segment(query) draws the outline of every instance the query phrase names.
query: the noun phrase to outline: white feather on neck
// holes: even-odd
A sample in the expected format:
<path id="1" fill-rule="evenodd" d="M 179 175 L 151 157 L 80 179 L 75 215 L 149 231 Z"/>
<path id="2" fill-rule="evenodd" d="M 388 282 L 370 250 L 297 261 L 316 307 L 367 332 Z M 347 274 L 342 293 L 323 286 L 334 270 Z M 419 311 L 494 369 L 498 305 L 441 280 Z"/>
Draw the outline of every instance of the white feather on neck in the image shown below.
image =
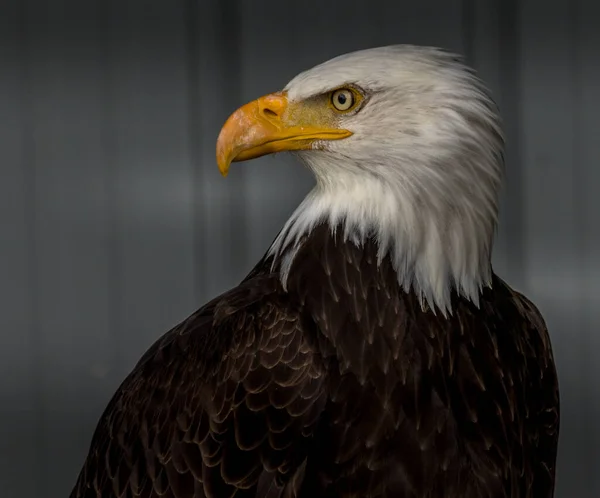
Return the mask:
<path id="1" fill-rule="evenodd" d="M 269 250 L 280 273 L 284 287 L 302 238 L 319 223 L 327 222 L 332 229 L 343 227 L 345 238 L 360 246 L 368 237 L 374 238 L 379 246 L 379 260 L 389 254 L 401 287 L 418 295 L 423 307 L 440 310 L 444 316 L 451 312 L 452 290 L 477 304 L 482 288 L 491 284 L 491 252 L 497 220 L 497 204 L 503 169 L 503 141 L 497 109 L 479 80 L 452 55 L 431 48 L 396 46 L 368 50 L 339 57 L 299 75 L 286 86 L 290 100 L 298 101 L 350 82 L 356 83 L 371 95 L 368 104 L 356 114 L 341 119 L 339 125 L 355 133 L 344 140 L 316 144 L 316 149 L 296 153 L 315 174 L 317 184 L 289 219 Z"/>
<path id="2" fill-rule="evenodd" d="M 339 227 L 343 229 L 344 240 L 348 240 L 360 247 L 368 238 L 373 237 L 379 247 L 379 261 L 389 254 L 400 285 L 406 292 L 413 291 L 433 310 L 439 309 L 444 315 L 451 311 L 451 293 L 452 289 L 477 304 L 482 287 L 490 284 L 492 274 L 490 260 L 491 241 L 487 232 L 494 227 L 481 226 L 469 218 L 469 213 L 441 213 L 415 202 L 407 192 L 399 187 L 395 190 L 378 178 L 350 174 L 345 178 L 338 176 L 335 184 L 318 183 L 292 215 L 267 253 L 274 256 L 274 264 L 278 266 L 284 287 L 303 236 L 309 235 L 313 228 L 323 222 L 327 222 L 332 231 Z"/>

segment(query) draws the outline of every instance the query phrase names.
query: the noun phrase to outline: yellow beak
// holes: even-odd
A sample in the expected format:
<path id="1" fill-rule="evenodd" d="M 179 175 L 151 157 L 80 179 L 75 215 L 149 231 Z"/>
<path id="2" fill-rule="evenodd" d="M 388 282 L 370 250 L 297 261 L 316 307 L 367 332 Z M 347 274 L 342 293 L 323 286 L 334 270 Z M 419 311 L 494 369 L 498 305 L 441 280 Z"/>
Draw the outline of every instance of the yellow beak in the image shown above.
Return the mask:
<path id="1" fill-rule="evenodd" d="M 285 93 L 274 93 L 260 98 L 241 107 L 230 116 L 222 128 L 217 141 L 216 156 L 219 169 L 223 176 L 227 176 L 231 162 L 242 161 L 281 151 L 302 150 L 313 148 L 315 141 L 342 139 L 353 134 L 348 130 L 309 124 L 303 119 L 300 125 L 297 119 L 290 119 L 289 115 L 302 116 L 302 109 L 297 108 L 295 113 L 288 113 L 288 100 Z"/>

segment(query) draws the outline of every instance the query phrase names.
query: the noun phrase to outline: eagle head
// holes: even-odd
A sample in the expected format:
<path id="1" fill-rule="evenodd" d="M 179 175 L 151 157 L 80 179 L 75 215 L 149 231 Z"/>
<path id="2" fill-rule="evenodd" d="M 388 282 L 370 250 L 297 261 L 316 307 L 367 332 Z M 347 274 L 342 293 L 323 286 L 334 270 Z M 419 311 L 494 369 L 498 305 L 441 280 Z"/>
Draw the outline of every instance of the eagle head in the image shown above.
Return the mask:
<path id="1" fill-rule="evenodd" d="M 245 105 L 233 113 L 224 125 L 217 142 L 217 163 L 222 174 L 226 176 L 231 163 L 283 151 L 294 152 L 314 173 L 317 184 L 287 223 L 270 249 L 280 267 L 285 282 L 299 239 L 319 223 L 326 222 L 334 229 L 342 225 L 346 237 L 360 244 L 368 237 L 377 239 L 380 258 L 390 255 L 400 283 L 408 292 L 411 288 L 434 309 L 449 310 L 452 289 L 477 303 L 481 288 L 491 282 L 491 253 L 498 212 L 498 197 L 503 173 L 503 140 L 499 115 L 495 105 L 481 81 L 454 55 L 439 49 L 404 45 L 398 45 L 364 50 L 337 57 L 296 76 L 279 92 L 262 97 Z"/>

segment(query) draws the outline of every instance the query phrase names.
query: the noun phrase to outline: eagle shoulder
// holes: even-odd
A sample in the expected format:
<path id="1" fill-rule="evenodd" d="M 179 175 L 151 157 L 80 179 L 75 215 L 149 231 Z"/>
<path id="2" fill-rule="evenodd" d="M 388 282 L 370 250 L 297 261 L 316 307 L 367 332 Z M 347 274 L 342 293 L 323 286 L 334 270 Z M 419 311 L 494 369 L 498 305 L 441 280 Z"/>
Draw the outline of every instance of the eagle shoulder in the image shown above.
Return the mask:
<path id="1" fill-rule="evenodd" d="M 529 298 L 502 282 L 507 290 L 518 317 L 515 322 L 520 324 L 520 330 L 515 331 L 519 336 L 523 356 L 526 360 L 527 371 L 525 376 L 519 380 L 523 386 L 527 402 L 525 430 L 535 449 L 535 456 L 531 455 L 532 467 L 532 477 L 536 490 L 536 496 L 552 497 L 554 493 L 554 487 L 556 467 L 556 460 L 560 423 L 560 404 L 558 379 L 550 337 L 545 320 L 537 307 Z"/>
<path id="2" fill-rule="evenodd" d="M 256 276 L 210 302 L 158 340 L 147 352 L 119 388 L 102 416 L 92 440 L 88 456 L 70 498 L 96 498 L 108 496 L 135 496 L 173 498 L 194 498 L 235 496 L 266 497 L 292 496 L 300 484 L 308 445 L 325 401 L 323 366 L 313 348 L 299 314 L 278 290 L 278 283 L 269 276 Z"/>

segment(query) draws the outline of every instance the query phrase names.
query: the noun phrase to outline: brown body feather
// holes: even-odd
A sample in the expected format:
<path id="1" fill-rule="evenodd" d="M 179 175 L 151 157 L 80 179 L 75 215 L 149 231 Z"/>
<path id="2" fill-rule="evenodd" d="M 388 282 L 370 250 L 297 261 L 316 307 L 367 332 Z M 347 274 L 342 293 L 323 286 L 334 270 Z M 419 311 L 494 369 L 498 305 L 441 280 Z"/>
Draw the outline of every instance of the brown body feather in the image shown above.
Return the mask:
<path id="1" fill-rule="evenodd" d="M 319 225 L 305 241 L 294 262 L 285 292 L 269 261 L 263 259 L 240 286 L 216 298 L 156 342 L 122 384 L 102 416 L 71 498 L 335 498 L 549 498 L 553 496 L 559 417 L 558 386 L 548 334 L 539 312 L 529 301 L 495 276 L 492 288 L 483 290 L 478 307 L 455 295 L 449 319 L 421 309 L 416 295 L 402 291 L 387 257 L 378 266 L 376 245 L 370 241 L 360 248 Z"/>

